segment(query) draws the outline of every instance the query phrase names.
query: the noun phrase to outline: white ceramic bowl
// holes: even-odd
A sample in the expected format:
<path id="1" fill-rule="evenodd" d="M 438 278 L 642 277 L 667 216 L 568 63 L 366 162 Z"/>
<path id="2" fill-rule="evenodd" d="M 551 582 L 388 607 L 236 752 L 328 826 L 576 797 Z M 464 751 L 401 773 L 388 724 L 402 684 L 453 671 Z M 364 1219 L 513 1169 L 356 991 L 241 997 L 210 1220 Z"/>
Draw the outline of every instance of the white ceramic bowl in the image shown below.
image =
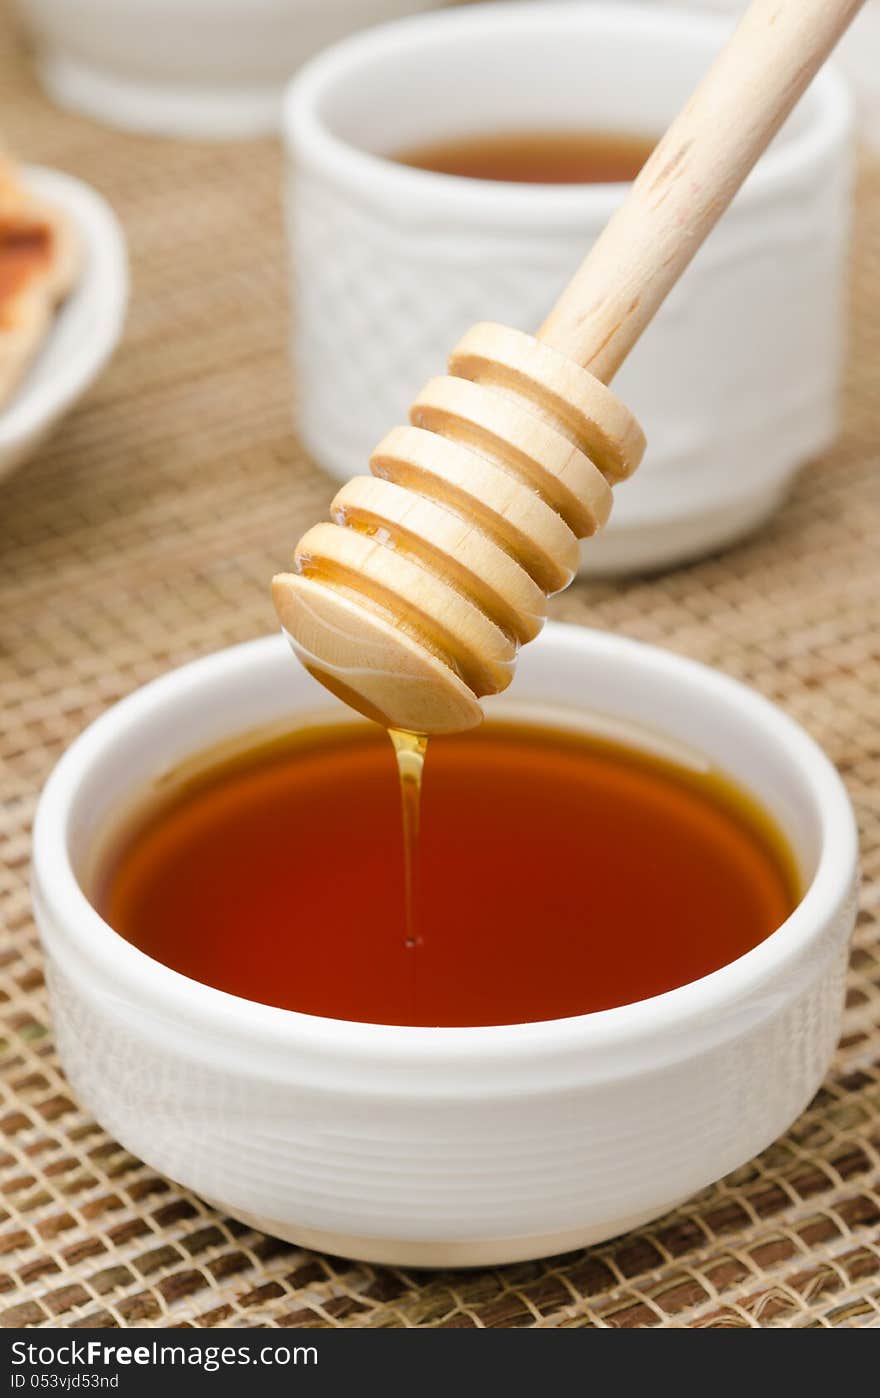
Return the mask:
<path id="1" fill-rule="evenodd" d="M 443 0 L 13 0 L 35 47 L 38 72 L 50 96 L 61 105 L 118 127 L 162 135 L 221 138 L 250 136 L 277 129 L 284 84 L 299 64 L 322 47 L 357 29 L 427 8 Z"/>
<path id="2" fill-rule="evenodd" d="M 765 1148 L 806 1106 L 823 1078 L 838 1035 L 848 943 L 855 909 L 856 841 L 852 812 L 838 775 L 810 738 L 778 709 L 731 679 L 657 648 L 578 628 L 552 624 L 521 657 L 514 697 L 566 706 L 590 725 L 582 705 L 648 727 L 710 757 L 751 790 L 778 819 L 797 855 L 809 891 L 787 922 L 760 946 L 714 974 L 654 999 L 583 1017 L 504 1027 L 432 1029 L 367 1025 L 308 1016 L 242 1000 L 184 978 L 123 941 L 93 910 L 79 885 L 96 838 L 115 810 L 176 763 L 208 745 L 286 716 L 344 712 L 292 659 L 280 635 L 230 649 L 176 670 L 113 707 L 76 741 L 54 770 L 39 803 L 34 832 L 34 902 L 46 951 L 56 1036 L 65 1070 L 78 1097 L 128 1149 L 230 1213 L 284 1238 L 371 1261 L 429 1265 L 497 1263 L 559 1251 L 609 1237 L 658 1215 Z"/>
<path id="3" fill-rule="evenodd" d="M 294 303 L 293 347 L 300 431 L 317 462 L 339 478 L 362 472 L 372 446 L 398 421 L 425 380 L 439 371 L 460 335 L 474 322 L 493 319 L 533 332 L 622 197 L 625 185 L 533 186 L 462 179 L 408 168 L 383 157 L 405 148 L 458 135 L 523 129 L 606 128 L 658 135 L 672 118 L 729 33 L 729 21 L 650 6 L 545 4 L 475 6 L 405 21 L 351 39 L 315 59 L 292 83 L 286 100 L 285 131 L 292 164 L 289 205 Z M 797 466 L 824 448 L 835 435 L 851 175 L 849 101 L 840 79 L 825 70 L 794 113 L 626 363 L 614 385 L 648 433 L 648 454 L 636 478 L 618 489 L 610 525 L 584 548 L 584 570 L 599 573 L 662 566 L 707 552 L 757 526 L 779 503 Z"/>
<path id="4" fill-rule="evenodd" d="M 68 175 L 41 167 L 27 166 L 22 173 L 27 187 L 65 211 L 76 227 L 84 243 L 84 262 L 79 282 L 56 315 L 49 334 L 14 395 L 0 409 L 0 476 L 9 472 L 29 456 L 60 419 L 92 383 L 107 362 L 121 335 L 128 296 L 128 267 L 124 237 L 118 221 L 106 201 L 88 185 Z"/>

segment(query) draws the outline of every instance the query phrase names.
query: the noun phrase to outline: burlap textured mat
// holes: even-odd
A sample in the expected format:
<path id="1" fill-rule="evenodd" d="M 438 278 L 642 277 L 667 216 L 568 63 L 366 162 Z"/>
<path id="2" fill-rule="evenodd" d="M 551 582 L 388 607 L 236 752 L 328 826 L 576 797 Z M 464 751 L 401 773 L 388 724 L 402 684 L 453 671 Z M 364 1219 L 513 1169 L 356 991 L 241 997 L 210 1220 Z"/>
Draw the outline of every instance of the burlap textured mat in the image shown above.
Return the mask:
<path id="1" fill-rule="evenodd" d="M 854 328 L 843 437 L 834 453 L 805 472 L 787 509 L 760 538 L 715 559 L 651 581 L 576 586 L 556 602 L 554 614 L 651 640 L 722 667 L 779 702 L 815 735 L 843 771 L 861 820 L 866 881 L 854 945 L 844 1037 L 826 1085 L 786 1138 L 735 1174 L 641 1233 L 548 1261 L 468 1273 L 406 1273 L 310 1254 L 231 1223 L 129 1155 L 72 1102 L 55 1058 L 27 889 L 30 824 L 39 786 L 67 742 L 104 707 L 172 664 L 275 628 L 265 586 L 304 526 L 324 510 L 332 488 L 303 458 L 291 434 L 285 350 L 283 246 L 278 207 L 279 153 L 271 143 L 215 147 L 124 137 L 56 112 L 39 96 L 0 7 L 0 131 L 14 150 L 92 180 L 110 198 L 125 224 L 134 264 L 133 306 L 124 342 L 107 374 L 41 453 L 0 487 L 0 1005 L 4 1037 L 0 1050 L 0 1320 L 6 1325 L 717 1327 L 880 1326 L 880 896 L 880 499 L 876 378 L 880 361 L 880 168 L 864 172 L 853 275 Z"/>

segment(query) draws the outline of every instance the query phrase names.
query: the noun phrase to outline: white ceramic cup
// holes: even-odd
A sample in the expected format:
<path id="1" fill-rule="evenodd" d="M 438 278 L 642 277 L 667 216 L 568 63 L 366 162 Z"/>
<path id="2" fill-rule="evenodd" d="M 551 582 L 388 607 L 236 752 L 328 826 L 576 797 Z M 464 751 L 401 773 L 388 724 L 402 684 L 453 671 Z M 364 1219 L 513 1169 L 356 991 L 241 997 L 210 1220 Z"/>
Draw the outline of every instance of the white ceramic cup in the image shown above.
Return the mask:
<path id="1" fill-rule="evenodd" d="M 296 67 L 319 49 L 362 27 L 435 6 L 443 0 L 12 0 L 35 46 L 38 73 L 50 96 L 61 105 L 118 127 L 163 135 L 218 138 L 251 136 L 278 129 L 283 87 Z"/>
<path id="2" fill-rule="evenodd" d="M 726 20 L 649 6 L 548 4 L 474 6 L 401 22 L 348 40 L 311 61 L 287 90 L 284 125 L 293 174 L 289 194 L 294 310 L 293 348 L 300 432 L 316 460 L 338 478 L 364 472 L 369 452 L 390 427 L 406 419 L 409 403 L 471 323 L 492 319 L 534 332 L 626 190 L 622 185 L 538 186 L 470 180 L 408 168 L 385 157 L 419 144 L 483 132 L 604 128 L 650 134 L 662 133 L 718 50 L 731 26 Z M 649 434 L 648 454 L 635 479 L 618 488 L 611 522 L 583 551 L 584 571 L 603 573 L 662 566 L 699 555 L 743 535 L 774 511 L 798 467 L 829 444 L 835 433 L 851 176 L 849 100 L 840 79 L 826 69 L 815 82 L 623 367 L 614 385 Z"/>
<path id="3" fill-rule="evenodd" d="M 422 1265 L 496 1264 L 575 1248 L 644 1223 L 746 1161 L 786 1129 L 809 1102 L 823 1078 L 838 1036 L 848 942 L 855 911 L 856 839 L 852 812 L 839 776 L 811 739 L 777 708 L 731 679 L 657 648 L 584 629 L 551 624 L 523 654 L 513 688 L 515 699 L 566 707 L 570 721 L 593 724 L 583 705 L 694 748 L 748 788 L 778 820 L 797 856 L 807 892 L 789 919 L 763 943 L 714 974 L 658 997 L 599 1013 L 527 1025 L 439 1029 L 379 1026 L 314 1017 L 246 1001 L 185 978 L 126 943 L 94 911 L 80 886 L 94 842 L 115 812 L 185 756 L 278 719 L 348 713 L 293 662 L 281 635 L 225 650 L 169 674 L 116 705 L 88 728 L 59 762 L 40 799 L 34 831 L 34 903 L 46 951 L 57 1045 L 72 1088 L 110 1133 L 147 1162 L 246 1222 L 293 1241 L 370 1261 Z"/>

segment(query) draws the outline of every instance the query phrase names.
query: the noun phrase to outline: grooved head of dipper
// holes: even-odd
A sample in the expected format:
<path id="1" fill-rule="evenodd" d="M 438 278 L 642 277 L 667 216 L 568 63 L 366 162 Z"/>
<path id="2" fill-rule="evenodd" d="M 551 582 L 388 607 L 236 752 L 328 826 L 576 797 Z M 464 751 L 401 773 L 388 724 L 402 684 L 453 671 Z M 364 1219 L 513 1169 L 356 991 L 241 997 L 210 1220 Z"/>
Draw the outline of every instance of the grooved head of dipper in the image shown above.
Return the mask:
<path id="1" fill-rule="evenodd" d="M 293 650 L 305 668 L 333 694 L 364 715 L 388 727 L 426 734 L 452 733 L 479 725 L 484 715 L 476 695 L 442 658 L 427 648 L 388 617 L 338 588 L 301 574 L 283 573 L 273 578 L 272 595 L 278 616 Z"/>

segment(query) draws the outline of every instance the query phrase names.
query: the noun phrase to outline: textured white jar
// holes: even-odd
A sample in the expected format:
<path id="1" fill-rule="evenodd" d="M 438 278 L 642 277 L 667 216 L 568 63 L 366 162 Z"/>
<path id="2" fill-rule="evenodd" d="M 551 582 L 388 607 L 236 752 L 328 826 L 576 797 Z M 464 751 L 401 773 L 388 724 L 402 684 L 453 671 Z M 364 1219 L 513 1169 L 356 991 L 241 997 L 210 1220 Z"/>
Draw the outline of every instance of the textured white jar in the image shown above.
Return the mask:
<path id="1" fill-rule="evenodd" d="M 847 948 L 855 910 L 856 842 L 852 813 L 839 777 L 808 736 L 779 710 L 732 680 L 661 650 L 578 628 L 551 624 L 521 657 L 512 697 L 567 707 L 576 722 L 586 693 L 599 711 L 649 728 L 716 761 L 762 800 L 786 831 L 802 867 L 807 893 L 791 917 L 762 945 L 708 977 L 659 997 L 606 1012 L 544 1023 L 472 1029 L 416 1029 L 347 1023 L 257 1005 L 195 983 L 150 959 L 113 933 L 88 903 L 79 883 L 97 832 L 142 787 L 205 746 L 283 717 L 347 714 L 292 660 L 282 636 L 223 651 L 170 674 L 112 708 L 83 734 L 60 761 L 41 798 L 34 830 L 34 900 L 47 957 L 56 1039 L 72 1089 L 107 1129 L 135 1154 L 229 1212 L 288 1239 L 372 1261 L 432 1265 L 497 1263 L 559 1251 L 605 1238 L 654 1217 L 750 1158 L 789 1126 L 819 1087 L 838 1036 Z"/>
<path id="2" fill-rule="evenodd" d="M 366 26 L 437 6 L 443 0 L 12 0 L 35 46 L 38 72 L 50 96 L 61 105 L 119 127 L 165 135 L 203 137 L 237 137 L 277 130 L 284 84 L 299 64 L 324 46 Z"/>
<path id="3" fill-rule="evenodd" d="M 603 127 L 657 135 L 674 115 L 729 31 L 729 21 L 650 6 L 547 4 L 476 6 L 413 19 L 357 36 L 316 58 L 292 83 L 286 100 L 285 131 L 294 172 L 289 199 L 294 309 L 293 352 L 299 425 L 305 444 L 321 465 L 340 478 L 364 471 L 370 450 L 391 426 L 405 419 L 410 400 L 472 322 L 491 319 L 534 330 L 621 198 L 625 186 L 528 186 L 460 179 L 402 167 L 383 157 L 416 144 L 482 131 Z M 756 169 L 619 374 L 614 385 L 648 431 L 648 454 L 636 478 L 618 489 L 606 533 L 583 548 L 587 571 L 606 572 L 661 566 L 709 551 L 754 527 L 778 505 L 796 469 L 835 437 L 851 177 L 849 101 L 841 81 L 825 70 Z"/>

